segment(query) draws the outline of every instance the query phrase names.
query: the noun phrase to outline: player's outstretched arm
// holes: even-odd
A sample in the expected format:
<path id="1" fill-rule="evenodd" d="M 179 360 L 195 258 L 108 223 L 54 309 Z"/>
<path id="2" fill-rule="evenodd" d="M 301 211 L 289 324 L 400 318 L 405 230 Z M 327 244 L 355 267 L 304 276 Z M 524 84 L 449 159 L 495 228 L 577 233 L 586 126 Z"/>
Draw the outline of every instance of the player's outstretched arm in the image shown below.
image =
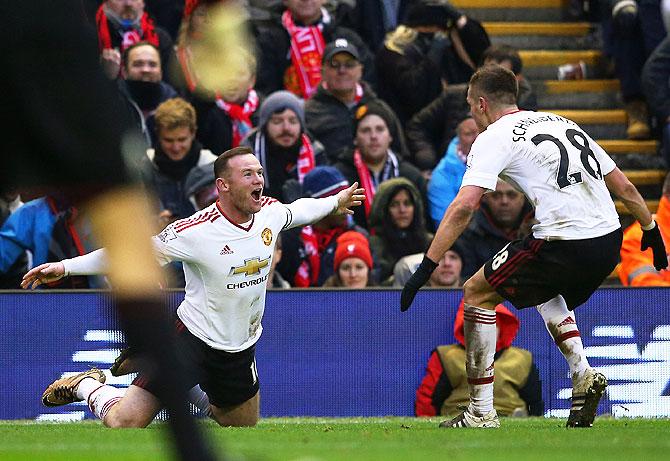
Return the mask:
<path id="1" fill-rule="evenodd" d="M 337 199 L 337 207 L 334 212 L 334 214 L 354 214 L 354 211 L 350 209 L 355 206 L 360 206 L 365 199 L 365 190 L 358 187 L 358 182 L 354 182 L 350 187 L 341 191 L 336 195 Z"/>
<path id="2" fill-rule="evenodd" d="M 20 286 L 24 289 L 34 289 L 40 285 L 57 281 L 65 277 L 65 268 L 62 262 L 54 262 L 42 264 L 32 269 L 24 275 Z"/>
<path id="3" fill-rule="evenodd" d="M 454 200 L 447 209 L 433 240 L 421 264 L 406 283 L 401 294 L 401 312 L 409 309 L 419 289 L 427 282 L 439 261 L 465 229 L 470 221 L 485 191 L 482 187 L 466 185 L 462 187 Z"/>
<path id="4" fill-rule="evenodd" d="M 637 220 L 640 224 L 643 232 L 641 243 L 641 251 L 652 248 L 654 267 L 658 270 L 668 268 L 668 258 L 667 253 L 659 228 L 640 193 L 619 168 L 615 167 L 613 171 L 609 173 L 605 176 L 605 181 L 608 189 L 618 197 Z"/>

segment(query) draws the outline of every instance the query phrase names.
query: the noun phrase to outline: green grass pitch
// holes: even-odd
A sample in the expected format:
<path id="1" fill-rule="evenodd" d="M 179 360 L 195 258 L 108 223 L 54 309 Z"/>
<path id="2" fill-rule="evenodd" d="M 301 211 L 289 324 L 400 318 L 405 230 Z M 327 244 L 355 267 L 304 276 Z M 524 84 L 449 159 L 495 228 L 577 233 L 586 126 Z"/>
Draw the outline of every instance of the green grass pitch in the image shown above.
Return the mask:
<path id="1" fill-rule="evenodd" d="M 447 430 L 437 428 L 438 418 L 426 419 L 388 417 L 382 418 L 265 418 L 254 428 L 221 428 L 209 422 L 203 423 L 212 445 L 230 461 L 294 460 L 299 461 L 374 461 L 465 460 L 469 461 L 518 460 L 544 461 L 549 460 L 629 461 L 670 460 L 670 419 L 597 419 L 593 429 L 565 429 L 565 420 L 537 418 L 519 419 L 502 419 L 502 428 L 495 430 L 457 429 Z M 116 460 L 148 460 L 171 459 L 169 444 L 164 437 L 167 432 L 165 424 L 155 424 L 146 429 L 106 429 L 98 422 L 66 423 L 7 422 L 0 422 L 0 460 L 82 460 L 93 461 Z"/>

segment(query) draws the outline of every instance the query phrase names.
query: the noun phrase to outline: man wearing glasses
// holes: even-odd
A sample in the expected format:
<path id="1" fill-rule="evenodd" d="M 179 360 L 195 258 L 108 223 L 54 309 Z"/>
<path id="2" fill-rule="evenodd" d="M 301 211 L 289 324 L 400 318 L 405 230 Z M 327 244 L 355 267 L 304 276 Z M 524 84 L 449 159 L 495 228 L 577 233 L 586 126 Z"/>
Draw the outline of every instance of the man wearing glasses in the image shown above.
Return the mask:
<path id="1" fill-rule="evenodd" d="M 341 150 L 352 145 L 354 137 L 354 116 L 358 107 L 374 102 L 382 104 L 392 115 L 393 122 L 389 128 L 393 139 L 392 149 L 405 158 L 407 151 L 402 129 L 397 118 L 391 109 L 382 101 L 377 96 L 367 83 L 362 80 L 364 67 L 361 61 L 358 48 L 346 39 L 340 38 L 326 45 L 322 61 L 322 79 L 315 93 L 305 104 L 305 117 L 308 131 L 324 145 L 329 160 L 332 164 Z"/>

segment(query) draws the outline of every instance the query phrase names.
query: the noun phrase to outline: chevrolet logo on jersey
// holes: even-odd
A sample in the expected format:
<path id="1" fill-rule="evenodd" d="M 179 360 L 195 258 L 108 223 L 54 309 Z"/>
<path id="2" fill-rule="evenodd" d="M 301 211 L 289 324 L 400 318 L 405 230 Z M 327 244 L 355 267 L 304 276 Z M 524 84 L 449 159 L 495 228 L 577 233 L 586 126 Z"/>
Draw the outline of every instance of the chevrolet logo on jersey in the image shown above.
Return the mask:
<path id="1" fill-rule="evenodd" d="M 251 258 L 249 259 L 245 259 L 245 264 L 241 266 L 232 267 L 229 274 L 231 276 L 233 275 L 244 274 L 248 276 L 259 274 L 261 269 L 269 265 L 270 259 L 270 255 L 268 257 L 262 260 L 258 257 Z"/>

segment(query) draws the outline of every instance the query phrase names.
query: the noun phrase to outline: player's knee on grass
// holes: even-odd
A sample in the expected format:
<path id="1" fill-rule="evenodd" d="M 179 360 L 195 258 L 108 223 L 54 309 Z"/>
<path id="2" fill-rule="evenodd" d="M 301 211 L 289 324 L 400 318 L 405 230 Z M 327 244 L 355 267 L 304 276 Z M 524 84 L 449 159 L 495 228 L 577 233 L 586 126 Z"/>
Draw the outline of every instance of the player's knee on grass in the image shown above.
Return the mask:
<path id="1" fill-rule="evenodd" d="M 243 403 L 237 406 L 220 408 L 213 405 L 211 406 L 212 412 L 212 418 L 220 425 L 226 427 L 252 427 L 256 425 L 259 419 L 259 396 L 257 393 L 255 396 Z"/>
<path id="2" fill-rule="evenodd" d="M 115 411 L 113 407 L 103 421 L 106 427 L 113 428 L 142 428 L 147 427 L 155 417 L 126 411 Z"/>

